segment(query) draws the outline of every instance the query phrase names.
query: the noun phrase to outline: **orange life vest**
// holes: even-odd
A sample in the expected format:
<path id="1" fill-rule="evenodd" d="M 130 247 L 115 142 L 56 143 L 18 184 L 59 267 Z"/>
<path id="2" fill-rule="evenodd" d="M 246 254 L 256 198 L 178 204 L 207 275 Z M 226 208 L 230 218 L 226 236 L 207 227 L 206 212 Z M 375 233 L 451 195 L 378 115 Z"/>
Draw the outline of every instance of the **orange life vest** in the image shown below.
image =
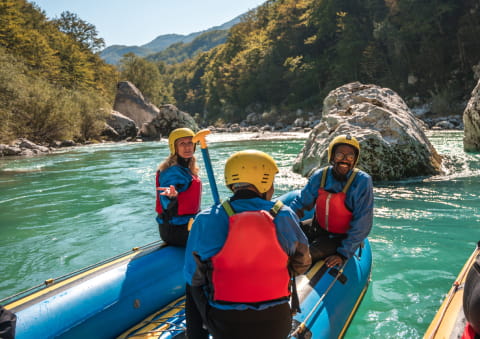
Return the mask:
<path id="1" fill-rule="evenodd" d="M 178 207 L 177 211 L 177 215 L 186 215 L 197 214 L 200 210 L 201 202 L 202 186 L 200 178 L 198 176 L 192 175 L 192 180 L 189 187 L 184 191 L 178 193 L 177 197 Z M 162 214 L 163 210 L 162 205 L 160 199 L 159 191 L 157 189 L 156 202 L 156 210 L 158 214 Z M 159 182 L 160 171 L 157 171 L 156 178 L 156 185 L 158 189 L 160 180 Z"/>
<path id="2" fill-rule="evenodd" d="M 212 276 L 213 290 L 213 300 L 236 303 L 254 303 L 286 298 L 290 295 L 289 290 L 289 283 L 290 277 L 288 269 L 288 256 L 282 248 L 277 238 L 276 228 L 273 220 L 283 204 L 279 201 L 273 206 L 270 212 L 262 210 L 258 211 L 248 211 L 236 214 L 227 200 L 222 205 L 229 216 L 229 230 L 227 238 L 223 247 L 211 260 L 213 268 Z"/>
<path id="3" fill-rule="evenodd" d="M 325 167 L 322 176 L 320 187 L 318 191 L 318 196 L 316 202 L 316 209 L 315 209 L 317 221 L 322 228 L 331 233 L 344 234 L 347 232 L 350 227 L 350 223 L 352 219 L 352 213 L 345 205 L 346 194 L 357 173 L 359 170 L 355 168 L 342 191 L 337 193 L 332 193 L 325 190 L 324 188 L 326 181 L 328 167 Z"/>

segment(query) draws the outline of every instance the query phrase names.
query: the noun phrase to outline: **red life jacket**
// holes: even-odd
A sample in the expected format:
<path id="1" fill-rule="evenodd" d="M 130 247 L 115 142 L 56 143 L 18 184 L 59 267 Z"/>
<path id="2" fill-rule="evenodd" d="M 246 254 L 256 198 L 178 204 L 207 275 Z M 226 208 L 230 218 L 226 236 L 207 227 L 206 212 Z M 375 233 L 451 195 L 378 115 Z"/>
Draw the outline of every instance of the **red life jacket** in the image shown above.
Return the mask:
<path id="1" fill-rule="evenodd" d="M 227 200 L 222 205 L 229 216 L 229 232 L 223 248 L 211 260 L 213 266 L 212 279 L 214 293 L 212 300 L 236 303 L 254 303 L 286 298 L 290 295 L 289 290 L 289 283 L 290 277 L 288 269 L 288 256 L 282 248 L 277 239 L 276 229 L 273 219 L 283 205 L 279 200 L 269 212 L 263 210 L 257 211 L 249 211 L 236 214 Z"/>
<path id="2" fill-rule="evenodd" d="M 352 219 L 352 213 L 345 205 L 346 194 L 357 173 L 359 170 L 355 168 L 342 191 L 337 193 L 332 193 L 325 190 L 324 188 L 326 181 L 328 167 L 325 167 L 322 176 L 320 187 L 318 191 L 318 196 L 316 202 L 316 217 L 317 221 L 322 228 L 331 233 L 344 234 L 347 232 L 350 227 L 350 223 Z"/>
<path id="3" fill-rule="evenodd" d="M 177 211 L 177 215 L 187 215 L 196 214 L 200 211 L 201 201 L 202 187 L 200 178 L 198 176 L 192 175 L 192 180 L 189 187 L 184 191 L 178 193 L 177 197 L 178 207 Z M 156 199 L 156 210 L 158 214 L 162 214 L 163 210 L 162 205 L 160 199 L 160 191 L 157 190 Z M 156 188 L 160 187 L 160 171 L 157 171 L 156 178 Z"/>

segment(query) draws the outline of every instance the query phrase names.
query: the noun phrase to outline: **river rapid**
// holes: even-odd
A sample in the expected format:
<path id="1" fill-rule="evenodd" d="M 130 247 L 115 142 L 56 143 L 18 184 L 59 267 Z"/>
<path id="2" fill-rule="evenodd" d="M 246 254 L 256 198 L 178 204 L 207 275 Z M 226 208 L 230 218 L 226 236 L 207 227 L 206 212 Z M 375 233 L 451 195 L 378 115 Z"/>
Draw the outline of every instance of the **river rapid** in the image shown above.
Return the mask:
<path id="1" fill-rule="evenodd" d="M 136 247 L 155 241 L 159 238 L 154 209 L 155 199 L 154 179 L 156 167 L 169 154 L 166 139 L 156 142 L 103 144 L 62 149 L 50 155 L 28 158 L 0 158 L 0 246 L 2 255 L 0 269 L 0 299 L 41 283 L 46 279 L 60 276 Z M 480 239 L 480 154 L 463 152 L 462 131 L 437 131 L 427 133 L 430 140 L 440 154 L 444 156 L 445 173 L 436 177 L 416 178 L 395 182 L 374 182 L 375 204 L 374 225 L 369 238 L 373 253 L 373 268 L 370 286 L 345 338 L 421 338 L 458 273 Z M 304 186 L 306 179 L 290 171 L 293 162 L 303 146 L 307 135 L 302 133 L 270 134 L 245 133 L 241 134 L 211 134 L 206 138 L 221 199 L 230 196 L 223 183 L 223 167 L 228 156 L 238 150 L 257 149 L 272 154 L 281 170 L 276 179 L 276 196 Z M 210 206 L 213 202 L 200 150 L 196 150 L 204 185 L 202 207 Z"/>

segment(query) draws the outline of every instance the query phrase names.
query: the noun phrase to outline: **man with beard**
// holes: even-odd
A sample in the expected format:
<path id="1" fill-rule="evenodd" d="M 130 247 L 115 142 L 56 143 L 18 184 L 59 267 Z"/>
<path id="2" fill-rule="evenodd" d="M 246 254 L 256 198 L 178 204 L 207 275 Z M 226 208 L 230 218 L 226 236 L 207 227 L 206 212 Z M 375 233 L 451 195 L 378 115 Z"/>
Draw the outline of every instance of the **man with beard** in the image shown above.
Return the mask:
<path id="1" fill-rule="evenodd" d="M 373 185 L 371 176 L 355 167 L 358 161 L 360 152 L 360 145 L 357 139 L 348 134 L 335 137 L 329 145 L 328 154 L 328 161 L 330 165 L 318 170 L 310 177 L 308 182 L 299 195 L 292 202 L 290 206 L 299 216 L 303 217 L 303 210 L 309 210 L 315 206 L 314 218 L 302 223 L 302 227 L 310 242 L 310 250 L 313 262 L 324 259 L 327 267 L 331 267 L 342 264 L 355 253 L 356 249 L 360 246 L 371 230 L 373 219 Z"/>

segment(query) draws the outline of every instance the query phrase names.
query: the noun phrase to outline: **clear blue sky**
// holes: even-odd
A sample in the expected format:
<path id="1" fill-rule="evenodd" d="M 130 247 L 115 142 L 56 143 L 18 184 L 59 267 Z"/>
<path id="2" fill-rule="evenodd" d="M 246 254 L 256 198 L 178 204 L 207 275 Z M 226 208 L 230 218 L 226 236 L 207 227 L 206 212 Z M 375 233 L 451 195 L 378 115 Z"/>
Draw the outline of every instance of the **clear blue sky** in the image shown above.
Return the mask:
<path id="1" fill-rule="evenodd" d="M 105 40 L 106 46 L 117 44 L 122 45 L 142 45 L 148 43 L 158 36 L 171 33 L 182 34 L 187 34 L 204 30 L 225 23 L 265 2 L 265 0 L 135 0 L 27 0 L 37 4 L 46 14 L 48 18 L 59 17 L 63 11 L 69 11 L 75 13 L 83 20 L 95 26 L 99 36 Z"/>

